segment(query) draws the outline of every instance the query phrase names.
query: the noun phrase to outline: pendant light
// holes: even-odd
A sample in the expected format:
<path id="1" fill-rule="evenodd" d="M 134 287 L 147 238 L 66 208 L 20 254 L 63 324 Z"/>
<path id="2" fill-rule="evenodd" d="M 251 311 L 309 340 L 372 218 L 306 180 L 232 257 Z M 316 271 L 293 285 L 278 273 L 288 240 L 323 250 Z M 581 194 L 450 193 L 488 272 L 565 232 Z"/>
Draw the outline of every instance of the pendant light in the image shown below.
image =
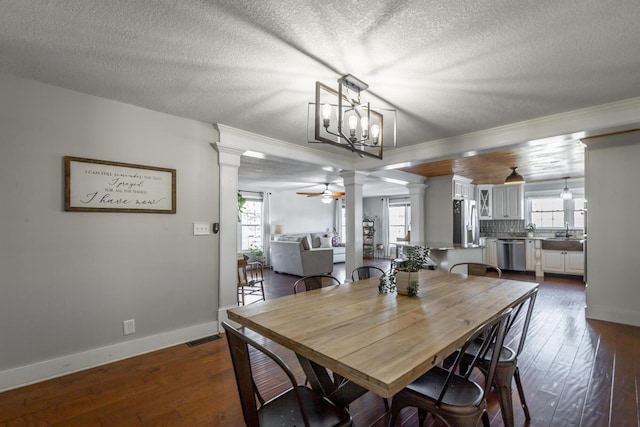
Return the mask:
<path id="1" fill-rule="evenodd" d="M 510 175 L 505 179 L 505 184 L 523 184 L 525 181 L 523 177 L 519 174 L 516 171 L 517 167 L 511 167 L 512 171 Z"/>
<path id="2" fill-rule="evenodd" d="M 566 177 L 562 178 L 565 179 L 565 186 L 561 193 L 560 194 L 560 198 L 564 200 L 568 200 L 572 199 L 572 194 L 568 187 L 567 181 L 569 178 L 570 177 Z"/>

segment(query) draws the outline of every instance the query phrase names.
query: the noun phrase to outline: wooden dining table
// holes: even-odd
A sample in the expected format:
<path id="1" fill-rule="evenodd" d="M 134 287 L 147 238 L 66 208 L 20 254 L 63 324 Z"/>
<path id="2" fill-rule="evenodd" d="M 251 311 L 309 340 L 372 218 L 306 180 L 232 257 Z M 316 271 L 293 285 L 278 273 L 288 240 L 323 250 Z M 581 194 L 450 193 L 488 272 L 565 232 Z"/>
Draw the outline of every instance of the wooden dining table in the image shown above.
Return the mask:
<path id="1" fill-rule="evenodd" d="M 379 278 L 356 281 L 282 297 L 228 310 L 228 318 L 295 352 L 302 363 L 308 377 L 312 372 L 308 369 L 323 367 L 349 380 L 353 385 L 373 392 L 383 397 L 391 397 L 417 378 L 439 363 L 463 344 L 467 336 L 485 322 L 499 315 L 502 311 L 519 303 L 537 283 L 428 270 L 422 270 L 419 279 L 419 296 L 410 297 L 393 293 L 381 294 L 378 290 Z M 331 387 L 326 378 L 312 378 L 311 385 L 315 388 Z M 321 390 L 328 395 L 336 390 Z"/>

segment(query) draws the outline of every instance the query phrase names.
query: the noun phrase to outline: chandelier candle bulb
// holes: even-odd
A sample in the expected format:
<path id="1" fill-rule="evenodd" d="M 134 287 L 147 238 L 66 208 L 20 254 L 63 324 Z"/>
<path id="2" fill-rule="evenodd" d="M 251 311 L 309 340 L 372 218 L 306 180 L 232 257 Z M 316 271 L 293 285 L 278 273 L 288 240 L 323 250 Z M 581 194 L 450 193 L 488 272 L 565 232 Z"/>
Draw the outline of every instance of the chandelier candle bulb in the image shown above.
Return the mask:
<path id="1" fill-rule="evenodd" d="M 354 115 L 351 115 L 348 120 L 349 122 L 350 133 L 350 137 L 355 140 L 357 140 L 356 135 L 358 118 Z"/>
<path id="2" fill-rule="evenodd" d="M 379 130 L 379 126 L 377 125 L 373 125 L 371 128 L 371 135 L 373 140 L 373 144 L 376 145 L 378 144 Z"/>
<path id="3" fill-rule="evenodd" d="M 323 124 L 326 129 L 330 126 L 330 120 L 332 109 L 331 105 L 329 104 L 325 104 L 322 106 L 322 110 Z"/>
<path id="4" fill-rule="evenodd" d="M 363 139 L 368 139 L 369 129 L 369 120 L 367 116 L 361 118 L 361 124 Z"/>

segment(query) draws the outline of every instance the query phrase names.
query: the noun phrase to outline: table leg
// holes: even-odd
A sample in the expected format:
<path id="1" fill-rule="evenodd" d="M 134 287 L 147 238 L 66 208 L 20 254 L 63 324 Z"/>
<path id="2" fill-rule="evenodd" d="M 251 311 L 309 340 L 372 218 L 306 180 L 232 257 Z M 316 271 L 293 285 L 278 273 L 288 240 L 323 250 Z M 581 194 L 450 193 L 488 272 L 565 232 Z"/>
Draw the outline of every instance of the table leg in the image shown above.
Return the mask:
<path id="1" fill-rule="evenodd" d="M 297 355 L 299 361 L 312 388 L 321 393 L 337 405 L 341 407 L 346 407 L 356 399 L 365 394 L 368 390 L 348 380 L 342 380 L 337 386 L 333 381 L 326 368 L 299 355 Z"/>
<path id="2" fill-rule="evenodd" d="M 353 382 L 348 380 L 344 380 L 336 390 L 327 397 L 338 406 L 343 407 L 347 407 L 355 400 L 369 391 Z"/>
<path id="3" fill-rule="evenodd" d="M 336 387 L 325 368 L 297 354 L 296 354 L 299 361 L 312 389 L 316 390 L 325 396 L 329 396 L 336 391 Z"/>

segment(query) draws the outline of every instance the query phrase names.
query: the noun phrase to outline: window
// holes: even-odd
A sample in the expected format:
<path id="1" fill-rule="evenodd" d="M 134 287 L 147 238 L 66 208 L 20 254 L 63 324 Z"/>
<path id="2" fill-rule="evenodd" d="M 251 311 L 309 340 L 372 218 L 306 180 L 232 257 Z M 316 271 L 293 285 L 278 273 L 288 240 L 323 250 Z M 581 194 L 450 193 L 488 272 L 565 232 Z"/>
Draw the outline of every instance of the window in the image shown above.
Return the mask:
<path id="1" fill-rule="evenodd" d="M 531 217 L 530 222 L 534 223 L 539 228 L 561 228 L 565 226 L 564 201 L 557 196 L 552 198 L 537 198 L 531 199 Z"/>
<path id="2" fill-rule="evenodd" d="M 529 206 L 529 222 L 533 223 L 539 228 L 564 228 L 568 224 L 571 229 L 584 229 L 584 223 L 585 201 L 584 197 L 575 197 L 569 200 L 562 200 L 556 194 L 544 196 L 535 196 L 527 197 L 527 201 Z"/>
<path id="3" fill-rule="evenodd" d="M 585 222 L 586 202 L 585 198 L 574 198 L 573 217 L 573 227 L 583 229 L 585 228 Z"/>
<path id="4" fill-rule="evenodd" d="M 404 239 L 410 229 L 410 204 L 405 202 L 397 204 L 390 203 L 389 210 L 389 242 L 395 242 L 399 239 Z"/>
<path id="5" fill-rule="evenodd" d="M 257 199 L 255 195 L 250 195 L 242 194 L 247 199 L 240 217 L 241 227 L 241 251 L 248 251 L 252 247 L 257 247 L 262 249 L 263 244 L 262 235 L 262 210 L 263 202 L 261 196 Z"/>

